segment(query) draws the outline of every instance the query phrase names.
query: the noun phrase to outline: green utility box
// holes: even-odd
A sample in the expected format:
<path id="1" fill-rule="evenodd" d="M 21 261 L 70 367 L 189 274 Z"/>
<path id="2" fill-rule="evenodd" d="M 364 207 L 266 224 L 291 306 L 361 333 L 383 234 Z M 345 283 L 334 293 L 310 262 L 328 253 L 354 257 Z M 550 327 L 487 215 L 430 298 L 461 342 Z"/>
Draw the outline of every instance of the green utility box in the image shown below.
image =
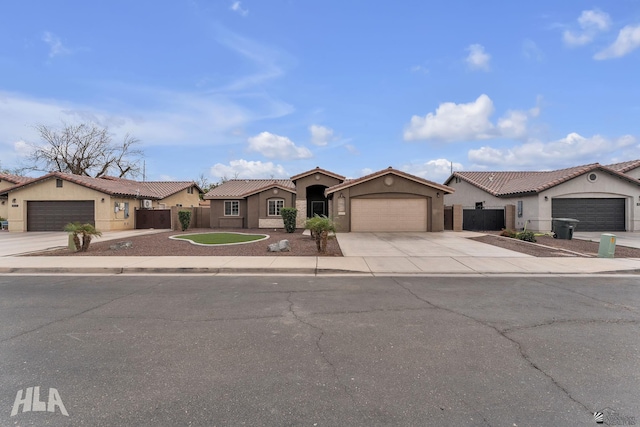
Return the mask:
<path id="1" fill-rule="evenodd" d="M 616 236 L 612 234 L 602 234 L 601 237 L 599 246 L 598 257 L 603 258 L 614 258 L 615 249 L 616 245 Z"/>

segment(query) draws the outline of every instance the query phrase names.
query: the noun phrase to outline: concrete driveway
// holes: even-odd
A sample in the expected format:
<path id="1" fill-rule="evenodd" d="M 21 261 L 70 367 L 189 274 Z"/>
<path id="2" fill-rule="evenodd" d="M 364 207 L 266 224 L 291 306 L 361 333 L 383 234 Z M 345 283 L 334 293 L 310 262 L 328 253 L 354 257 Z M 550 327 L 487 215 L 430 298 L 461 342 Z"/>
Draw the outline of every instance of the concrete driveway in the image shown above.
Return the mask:
<path id="1" fill-rule="evenodd" d="M 385 233 L 338 233 L 337 238 L 342 251 L 345 257 L 355 256 L 366 257 L 470 257 L 531 257 L 528 255 L 471 240 L 467 237 L 479 236 L 483 234 L 470 232 L 435 232 L 431 233 L 419 232 Z"/>
<path id="2" fill-rule="evenodd" d="M 616 245 L 636 248 L 640 248 L 640 233 L 638 232 L 575 232 L 572 238 L 597 242 L 600 242 L 601 235 L 606 233 L 608 234 L 612 234 L 616 236 Z"/>
<path id="3" fill-rule="evenodd" d="M 65 232 L 14 232 L 2 231 L 0 234 L 0 257 L 16 255 L 32 252 L 42 251 L 55 248 L 66 247 L 68 244 L 68 234 Z M 124 231 L 118 231 L 106 232 L 100 237 L 92 241 L 105 241 L 123 239 L 133 236 L 168 231 L 166 230 L 126 230 Z"/>

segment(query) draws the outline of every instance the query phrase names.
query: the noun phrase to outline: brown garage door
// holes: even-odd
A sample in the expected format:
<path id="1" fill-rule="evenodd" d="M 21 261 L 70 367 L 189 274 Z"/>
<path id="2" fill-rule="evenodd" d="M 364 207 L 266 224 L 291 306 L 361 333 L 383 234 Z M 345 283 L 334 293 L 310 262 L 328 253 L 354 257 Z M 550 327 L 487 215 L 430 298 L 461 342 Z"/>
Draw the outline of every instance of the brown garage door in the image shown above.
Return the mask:
<path id="1" fill-rule="evenodd" d="M 95 218 L 94 201 L 27 201 L 27 231 L 62 231 L 67 223 L 74 222 L 89 223 L 95 226 Z"/>
<path id="2" fill-rule="evenodd" d="M 413 199 L 351 199 L 351 231 L 358 232 L 388 232 L 411 231 L 427 231 L 428 217 L 427 198 Z"/>

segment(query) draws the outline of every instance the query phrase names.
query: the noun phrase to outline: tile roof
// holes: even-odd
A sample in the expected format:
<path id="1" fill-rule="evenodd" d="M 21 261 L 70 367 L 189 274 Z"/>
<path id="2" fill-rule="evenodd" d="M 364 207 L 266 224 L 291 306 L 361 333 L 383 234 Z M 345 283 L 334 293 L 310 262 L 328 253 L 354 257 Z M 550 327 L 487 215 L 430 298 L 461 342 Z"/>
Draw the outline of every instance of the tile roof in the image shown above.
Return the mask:
<path id="1" fill-rule="evenodd" d="M 625 173 L 629 171 L 637 168 L 640 167 L 640 159 L 636 160 L 634 160 L 613 164 L 607 165 L 605 166 L 609 168 L 615 170 L 619 172 Z"/>
<path id="2" fill-rule="evenodd" d="M 4 189 L 2 194 L 49 179 L 61 179 L 114 196 L 120 196 L 133 198 L 150 199 L 155 199 L 160 200 L 190 187 L 195 186 L 201 191 L 195 182 L 191 181 L 173 181 L 169 182 L 147 181 L 135 181 L 126 179 L 110 177 L 104 178 L 97 178 L 86 176 L 76 175 L 59 172 L 52 172 L 43 176 L 26 182 L 20 183 L 10 188 Z"/>
<path id="3" fill-rule="evenodd" d="M 296 175 L 290 178 L 293 182 L 301 178 L 311 175 L 315 173 L 321 173 L 340 180 L 344 181 L 345 177 L 341 175 L 332 172 L 321 168 L 320 167 L 316 167 L 316 168 Z"/>
<path id="4" fill-rule="evenodd" d="M 295 194 L 295 187 L 292 181 L 288 179 L 235 179 L 227 181 L 220 185 L 210 190 L 204 197 L 206 199 L 239 198 L 243 198 L 271 188 L 276 187 Z"/>
<path id="5" fill-rule="evenodd" d="M 530 193 L 538 193 L 579 176 L 595 170 L 599 170 L 633 183 L 640 185 L 640 181 L 611 168 L 596 163 L 551 171 L 512 171 L 502 172 L 498 171 L 490 172 L 454 172 L 446 182 L 448 184 L 455 176 L 497 197 L 505 197 Z"/>
<path id="6" fill-rule="evenodd" d="M 0 173 L 0 180 L 9 182 L 15 184 L 19 184 L 27 182 L 33 180 L 34 178 L 16 175 L 5 173 Z"/>
<path id="7" fill-rule="evenodd" d="M 421 178 L 390 167 L 356 179 L 347 180 L 342 183 L 329 188 L 325 190 L 325 194 L 327 195 L 346 188 L 389 174 L 392 174 L 403 177 L 421 184 L 430 186 L 438 189 L 446 193 L 453 193 L 455 190 L 451 187 Z"/>

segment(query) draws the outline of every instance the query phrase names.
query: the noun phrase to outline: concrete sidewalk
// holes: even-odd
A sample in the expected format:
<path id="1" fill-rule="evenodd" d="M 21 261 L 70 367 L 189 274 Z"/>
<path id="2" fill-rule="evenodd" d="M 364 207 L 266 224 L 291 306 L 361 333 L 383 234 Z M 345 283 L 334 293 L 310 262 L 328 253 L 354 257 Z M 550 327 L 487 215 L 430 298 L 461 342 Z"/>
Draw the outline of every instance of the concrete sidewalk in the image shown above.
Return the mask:
<path id="1" fill-rule="evenodd" d="M 281 256 L 241 257 L 180 257 L 174 256 L 152 257 L 131 257 L 105 256 L 98 257 L 0 257 L 0 274 L 162 274 L 287 274 L 312 275 L 353 274 L 379 276 L 398 275 L 496 274 L 585 274 L 640 271 L 640 259 L 560 258 L 456 256 L 380 257 L 303 257 Z"/>

